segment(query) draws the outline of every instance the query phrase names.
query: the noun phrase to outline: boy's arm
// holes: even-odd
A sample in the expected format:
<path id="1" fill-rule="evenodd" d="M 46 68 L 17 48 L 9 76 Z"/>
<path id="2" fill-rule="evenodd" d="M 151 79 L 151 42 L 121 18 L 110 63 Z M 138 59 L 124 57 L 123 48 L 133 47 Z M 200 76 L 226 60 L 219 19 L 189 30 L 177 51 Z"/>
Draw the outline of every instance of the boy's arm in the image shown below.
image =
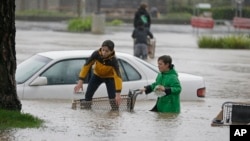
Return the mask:
<path id="1" fill-rule="evenodd" d="M 79 78 L 80 80 L 84 80 L 90 69 L 94 63 L 95 61 L 95 57 L 98 52 L 99 51 L 94 51 L 90 57 L 83 66 L 79 74 Z"/>
<path id="2" fill-rule="evenodd" d="M 153 39 L 154 38 L 152 32 L 148 30 L 148 33 L 147 33 L 150 38 Z"/>

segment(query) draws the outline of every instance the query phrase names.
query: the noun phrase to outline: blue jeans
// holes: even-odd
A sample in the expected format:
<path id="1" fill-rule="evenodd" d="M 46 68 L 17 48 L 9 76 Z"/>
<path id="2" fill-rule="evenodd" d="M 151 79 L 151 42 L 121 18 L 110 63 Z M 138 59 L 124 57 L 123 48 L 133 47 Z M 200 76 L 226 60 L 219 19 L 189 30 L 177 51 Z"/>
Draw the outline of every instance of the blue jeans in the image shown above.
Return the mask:
<path id="1" fill-rule="evenodd" d="M 88 85 L 85 97 L 86 102 L 87 101 L 91 101 L 94 94 L 99 86 L 104 82 L 106 85 L 107 90 L 109 99 L 114 99 L 116 94 L 115 84 L 114 82 L 114 78 L 101 78 L 98 76 L 94 74 L 91 77 L 89 82 Z"/>

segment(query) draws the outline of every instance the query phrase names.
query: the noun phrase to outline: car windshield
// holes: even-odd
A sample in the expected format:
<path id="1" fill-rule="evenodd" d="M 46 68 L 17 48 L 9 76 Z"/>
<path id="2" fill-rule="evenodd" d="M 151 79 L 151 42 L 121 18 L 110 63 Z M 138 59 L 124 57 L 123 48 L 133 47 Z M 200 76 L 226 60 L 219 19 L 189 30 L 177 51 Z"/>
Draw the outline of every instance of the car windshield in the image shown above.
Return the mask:
<path id="1" fill-rule="evenodd" d="M 39 55 L 35 55 L 18 65 L 16 73 L 16 80 L 17 84 L 19 84 L 23 83 L 32 76 L 44 66 L 49 62 L 52 60 L 50 59 Z"/>

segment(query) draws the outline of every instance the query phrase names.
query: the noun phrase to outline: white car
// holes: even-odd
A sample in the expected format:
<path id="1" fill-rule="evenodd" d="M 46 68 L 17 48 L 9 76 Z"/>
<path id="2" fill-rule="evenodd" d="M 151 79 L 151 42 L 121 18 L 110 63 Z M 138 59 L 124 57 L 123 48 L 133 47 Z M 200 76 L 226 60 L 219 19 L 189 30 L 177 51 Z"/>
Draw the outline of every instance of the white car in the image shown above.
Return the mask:
<path id="1" fill-rule="evenodd" d="M 23 99 L 75 99 L 84 98 L 84 92 L 87 87 L 87 83 L 89 79 L 89 75 L 86 79 L 84 86 L 84 91 L 80 94 L 74 94 L 73 90 L 78 80 L 78 75 L 81 68 L 94 50 L 75 50 L 71 51 L 54 51 L 39 53 L 35 55 L 24 61 L 17 66 L 16 74 L 17 90 L 18 97 L 22 100 Z M 116 52 L 116 55 L 118 59 L 123 81 L 123 85 L 122 94 L 128 94 L 130 89 L 137 89 L 150 84 L 155 81 L 156 77 L 158 73 L 158 67 L 131 55 L 126 53 Z M 179 77 L 182 87 L 181 100 L 197 100 L 205 98 L 205 89 L 206 91 L 205 82 L 203 78 L 204 77 L 183 73 L 179 73 Z M 107 92 L 105 84 L 102 84 L 95 93 L 94 97 L 107 97 Z M 157 97 L 153 94 L 146 95 L 145 94 L 137 96 L 137 99 L 154 99 Z"/>

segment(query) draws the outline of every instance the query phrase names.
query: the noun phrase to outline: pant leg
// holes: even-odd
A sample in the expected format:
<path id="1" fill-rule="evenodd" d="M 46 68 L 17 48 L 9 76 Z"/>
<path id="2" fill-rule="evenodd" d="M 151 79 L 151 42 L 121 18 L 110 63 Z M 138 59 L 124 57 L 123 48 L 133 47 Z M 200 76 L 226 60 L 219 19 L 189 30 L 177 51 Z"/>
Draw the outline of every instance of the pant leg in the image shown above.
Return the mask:
<path id="1" fill-rule="evenodd" d="M 105 81 L 104 81 L 106 85 L 107 90 L 109 99 L 114 99 L 116 94 L 116 92 L 114 78 L 105 78 Z"/>
<path id="2" fill-rule="evenodd" d="M 139 59 L 140 57 L 140 44 L 135 44 L 134 49 L 134 56 L 138 57 Z"/>
<path id="3" fill-rule="evenodd" d="M 145 60 L 148 58 L 148 46 L 146 44 L 142 44 L 141 46 L 142 52 L 142 59 Z"/>
<path id="4" fill-rule="evenodd" d="M 85 96 L 85 100 L 87 101 L 91 101 L 93 96 L 97 89 L 103 81 L 102 80 L 102 79 L 94 74 L 93 74 L 90 79 L 89 83 L 88 84 L 87 90 Z"/>
<path id="5" fill-rule="evenodd" d="M 148 53 L 148 46 L 145 44 L 143 43 L 139 43 L 135 45 L 135 56 L 139 58 L 141 58 L 145 60 L 147 59 Z"/>
<path id="6" fill-rule="evenodd" d="M 105 78 L 105 82 L 107 90 L 110 103 L 111 109 L 113 110 L 117 110 L 119 109 L 118 105 L 116 105 L 115 97 L 116 95 L 115 83 L 113 78 Z"/>

